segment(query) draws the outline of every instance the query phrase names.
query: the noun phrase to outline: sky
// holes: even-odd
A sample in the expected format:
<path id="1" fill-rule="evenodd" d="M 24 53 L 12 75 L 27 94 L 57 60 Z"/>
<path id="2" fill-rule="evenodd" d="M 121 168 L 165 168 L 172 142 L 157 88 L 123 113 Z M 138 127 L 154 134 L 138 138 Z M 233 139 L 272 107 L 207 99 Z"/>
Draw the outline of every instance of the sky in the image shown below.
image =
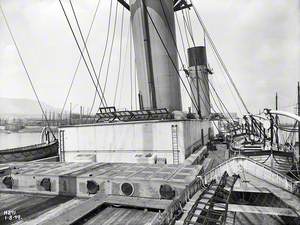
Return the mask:
<path id="1" fill-rule="evenodd" d="M 240 93 L 251 112 L 255 113 L 266 108 L 274 108 L 276 91 L 279 96 L 279 108 L 283 110 L 292 111 L 296 101 L 297 82 L 300 78 L 300 0 L 194 0 L 196 7 L 217 47 Z M 0 0 L 3 9 L 40 99 L 44 102 L 58 108 L 62 107 L 80 55 L 58 1 L 54 0 Z M 130 93 L 135 91 L 135 70 L 133 66 L 130 71 L 130 66 L 129 12 L 124 9 L 124 22 L 122 35 L 121 30 L 122 7 L 118 7 L 118 17 L 113 50 L 111 54 L 111 66 L 107 73 L 108 56 L 105 58 L 101 75 L 102 85 L 107 79 L 107 87 L 106 92 L 111 106 L 114 98 L 118 74 L 120 74 L 118 89 L 115 102 L 118 108 L 135 108 L 135 100 Z M 36 99 L 34 95 L 9 34 L 2 15 L 0 15 L 0 97 Z M 100 66 L 105 43 L 109 15 L 110 1 L 106 0 L 101 0 L 88 43 L 88 48 L 97 72 Z M 86 109 L 90 108 L 93 101 L 94 87 L 83 63 L 81 63 L 66 107 L 72 102 L 73 111 L 78 111 L 81 104 Z M 208 62 L 215 72 L 210 78 L 215 88 L 230 111 L 243 111 L 242 106 L 216 60 L 210 48 L 208 48 Z M 84 35 L 86 36 L 99 0 L 72 0 Z M 191 18 L 194 29 L 194 34 L 197 44 L 202 44 L 202 30 L 192 11 Z M 64 0 L 64 5 L 74 27 L 75 25 L 68 2 Z M 190 104 L 184 91 L 182 90 L 185 111 Z M 122 59 L 120 73 L 118 68 L 119 60 L 121 39 L 122 41 Z M 113 20 L 110 25 L 110 41 L 113 33 Z M 116 1 L 113 1 L 112 13 L 114 16 Z M 183 20 L 178 13 L 180 24 Z M 182 46 L 178 45 L 183 55 Z M 96 99 L 96 105 L 100 100 Z"/>

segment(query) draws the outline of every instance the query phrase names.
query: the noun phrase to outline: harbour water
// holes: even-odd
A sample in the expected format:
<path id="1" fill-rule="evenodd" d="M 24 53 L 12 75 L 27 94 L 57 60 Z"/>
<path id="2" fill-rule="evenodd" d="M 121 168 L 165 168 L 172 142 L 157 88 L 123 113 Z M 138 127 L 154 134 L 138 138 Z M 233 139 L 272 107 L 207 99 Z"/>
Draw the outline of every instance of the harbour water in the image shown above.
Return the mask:
<path id="1" fill-rule="evenodd" d="M 13 133 L 15 132 L 9 133 L 1 133 L 0 131 L 0 151 L 4 149 L 11 148 L 20 147 L 28 145 L 37 144 L 41 142 L 41 135 L 39 132 L 33 133 Z"/>

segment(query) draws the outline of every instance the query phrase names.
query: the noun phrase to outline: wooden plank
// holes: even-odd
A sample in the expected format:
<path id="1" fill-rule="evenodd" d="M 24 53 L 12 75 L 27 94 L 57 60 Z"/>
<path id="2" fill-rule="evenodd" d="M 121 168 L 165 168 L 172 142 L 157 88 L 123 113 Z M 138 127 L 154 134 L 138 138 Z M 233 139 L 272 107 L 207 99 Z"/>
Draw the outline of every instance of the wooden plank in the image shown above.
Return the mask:
<path id="1" fill-rule="evenodd" d="M 108 195 L 105 201 L 105 202 L 111 204 L 116 204 L 126 206 L 138 207 L 142 208 L 161 209 L 163 210 L 167 208 L 172 202 L 172 200 L 156 199 L 142 198 L 136 197 L 118 196 L 110 195 L 109 197 Z"/>
<path id="2" fill-rule="evenodd" d="M 5 220 L 3 214 L 5 210 L 15 210 L 16 215 L 20 215 L 23 220 L 19 222 L 29 221 L 50 210 L 56 207 L 60 204 L 70 200 L 70 198 L 62 197 L 48 197 L 37 195 L 10 194 L 2 194 L 1 192 L 0 197 L 1 206 L 0 204 L 0 224 L 11 224 L 11 221 Z M 14 222 L 18 222 L 18 220 L 14 220 Z M 29 224 L 35 224 L 34 222 Z"/>
<path id="3" fill-rule="evenodd" d="M 97 221 L 102 221 L 102 222 L 107 220 L 108 218 L 112 216 L 115 210 L 115 209 L 111 207 L 107 207 L 93 218 L 88 221 L 87 221 L 85 225 L 92 225 L 98 223 L 95 221 L 99 220 Z"/>
<path id="4" fill-rule="evenodd" d="M 263 214 L 279 216 L 296 217 L 298 217 L 298 214 L 293 211 L 292 209 L 288 208 L 268 207 L 258 206 L 243 205 L 233 204 L 229 204 L 228 207 L 228 211 L 233 212 L 253 213 L 258 214 Z M 219 210 L 225 210 L 217 206 L 215 206 L 214 209 Z"/>
<path id="5" fill-rule="evenodd" d="M 74 208 L 70 210 L 67 209 L 62 215 L 62 216 L 49 220 L 45 221 L 40 224 L 45 225 L 52 225 L 54 224 L 67 225 L 71 224 L 77 221 L 92 211 L 105 203 L 105 200 L 107 196 L 102 194 L 101 195 L 99 194 L 83 202 Z"/>
<path id="6" fill-rule="evenodd" d="M 107 207 L 96 215 L 96 216 L 85 223 L 87 225 L 97 224 L 106 225 L 123 225 L 140 224 L 138 225 L 147 224 L 151 224 L 152 220 L 155 218 L 158 213 L 154 212 L 147 211 L 135 209 L 125 208 Z"/>
<path id="7" fill-rule="evenodd" d="M 50 221 L 55 218 L 61 216 L 65 209 L 69 209 L 69 210 L 76 207 L 79 204 L 85 200 L 79 199 L 71 199 L 71 200 L 64 203 L 62 203 L 53 208 L 52 208 L 48 211 L 44 211 L 40 216 L 33 218 L 28 219 L 30 220 L 26 220 L 26 219 L 15 224 L 16 225 L 22 224 L 23 225 L 37 225 L 41 224 L 45 221 Z"/>
<path id="8" fill-rule="evenodd" d="M 234 186 L 233 191 L 236 192 L 242 192 L 257 193 L 264 193 L 268 194 L 272 192 L 266 188 L 262 187 L 253 187 L 244 185 L 243 187 L 241 186 L 238 187 Z M 229 188 L 226 189 L 229 190 Z"/>

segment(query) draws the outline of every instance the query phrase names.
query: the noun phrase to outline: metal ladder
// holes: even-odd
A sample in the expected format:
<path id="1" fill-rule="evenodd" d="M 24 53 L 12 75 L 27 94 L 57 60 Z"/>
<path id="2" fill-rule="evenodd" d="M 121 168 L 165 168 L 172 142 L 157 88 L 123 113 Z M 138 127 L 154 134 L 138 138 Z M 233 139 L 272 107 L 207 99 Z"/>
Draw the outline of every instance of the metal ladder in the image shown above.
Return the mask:
<path id="1" fill-rule="evenodd" d="M 64 130 L 60 130 L 59 133 L 59 153 L 60 161 L 63 162 L 65 161 L 65 157 L 64 146 L 65 146 L 64 139 Z"/>
<path id="2" fill-rule="evenodd" d="M 179 155 L 178 138 L 178 126 L 176 125 L 172 125 L 171 128 L 172 142 L 173 158 L 173 164 L 179 164 Z"/>

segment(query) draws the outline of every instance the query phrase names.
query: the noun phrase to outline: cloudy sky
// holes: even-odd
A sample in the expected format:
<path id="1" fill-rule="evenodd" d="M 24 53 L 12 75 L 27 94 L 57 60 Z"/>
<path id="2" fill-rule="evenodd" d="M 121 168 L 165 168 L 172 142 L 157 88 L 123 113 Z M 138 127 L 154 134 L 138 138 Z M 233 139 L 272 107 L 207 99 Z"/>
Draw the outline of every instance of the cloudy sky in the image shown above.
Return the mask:
<path id="1" fill-rule="evenodd" d="M 274 107 L 275 91 L 279 94 L 280 109 L 292 111 L 296 101 L 296 85 L 300 78 L 300 0 L 294 0 L 195 0 L 197 8 L 211 35 L 239 90 L 250 110 L 255 113 L 266 107 Z M 80 55 L 59 4 L 57 0 L 0 0 L 14 35 L 39 96 L 42 101 L 58 108 L 62 107 Z M 35 99 L 2 16 L 0 14 L 0 97 Z M 119 47 L 122 35 L 122 58 L 129 59 L 130 48 L 127 40 L 129 36 L 129 13 L 124 11 L 124 19 L 123 32 L 121 36 L 121 26 L 122 8 L 119 6 L 115 40 L 111 58 L 111 67 L 108 71 L 107 88 L 108 99 L 113 99 L 118 71 Z M 100 4 L 88 43 L 88 47 L 97 71 L 101 63 L 108 23 L 110 0 L 101 0 Z M 94 94 L 93 85 L 83 63 L 81 62 L 69 100 L 73 103 L 75 112 L 80 104 L 86 108 L 91 106 Z M 241 106 L 236 97 L 232 96 L 224 76 L 210 49 L 208 49 L 208 60 L 215 73 L 211 78 L 214 85 L 231 111 L 237 111 Z M 85 36 L 88 32 L 98 0 L 73 0 L 74 6 Z M 120 79 L 116 102 L 118 107 L 129 107 L 131 101 L 136 102 L 130 99 L 130 89 L 134 90 L 134 81 L 130 84 L 129 66 L 122 66 L 120 72 Z M 195 18 L 194 14 L 190 13 L 194 27 L 194 35 L 198 37 L 199 44 L 201 44 L 201 29 Z M 102 82 L 105 80 L 108 58 L 104 62 Z M 68 1 L 63 1 L 71 20 L 72 17 Z M 114 16 L 116 0 L 111 8 Z M 184 107 L 188 107 L 188 102 L 184 96 Z M 128 65 L 130 61 L 123 61 L 122 65 Z M 110 29 L 110 38 L 114 29 Z"/>

